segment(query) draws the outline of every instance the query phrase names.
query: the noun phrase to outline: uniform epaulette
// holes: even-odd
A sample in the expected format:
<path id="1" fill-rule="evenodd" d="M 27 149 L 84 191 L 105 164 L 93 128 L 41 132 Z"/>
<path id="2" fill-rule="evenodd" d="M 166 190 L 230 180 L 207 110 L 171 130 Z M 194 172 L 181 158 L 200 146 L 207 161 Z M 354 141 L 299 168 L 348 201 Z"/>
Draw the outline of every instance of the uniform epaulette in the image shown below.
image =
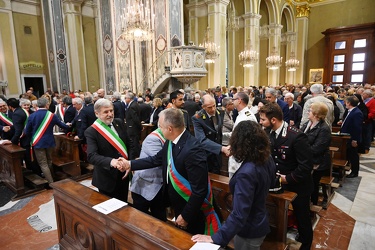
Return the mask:
<path id="1" fill-rule="evenodd" d="M 301 131 L 297 128 L 292 126 L 288 126 L 288 130 L 296 133 L 300 132 Z"/>
<path id="2" fill-rule="evenodd" d="M 201 118 L 205 120 L 206 118 L 206 116 L 204 112 L 203 111 L 203 110 L 200 111 L 195 114 L 195 116 L 197 119 Z"/>
<path id="3" fill-rule="evenodd" d="M 187 111 L 183 109 L 180 110 L 184 113 L 187 113 Z"/>
<path id="4" fill-rule="evenodd" d="M 249 111 L 245 111 L 245 115 L 247 116 L 251 116 L 251 112 Z"/>

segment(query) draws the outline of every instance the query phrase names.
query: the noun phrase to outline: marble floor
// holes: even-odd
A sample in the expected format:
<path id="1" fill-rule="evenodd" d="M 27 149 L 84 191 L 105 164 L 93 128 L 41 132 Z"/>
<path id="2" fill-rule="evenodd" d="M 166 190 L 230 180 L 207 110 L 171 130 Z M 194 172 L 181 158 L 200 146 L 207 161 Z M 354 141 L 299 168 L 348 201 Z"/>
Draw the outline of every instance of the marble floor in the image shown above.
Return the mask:
<path id="1" fill-rule="evenodd" d="M 358 178 L 350 179 L 346 179 L 342 187 L 336 190 L 335 196 L 327 210 L 322 210 L 319 214 L 320 218 L 314 230 L 314 239 L 312 249 L 335 249 L 366 250 L 375 249 L 375 189 L 373 189 L 375 182 L 375 148 L 371 148 L 370 154 L 361 156 L 361 166 Z M 58 234 L 56 229 L 54 218 L 55 215 L 53 209 L 46 210 L 43 206 L 53 199 L 53 190 L 48 190 L 31 197 L 16 201 L 11 201 L 0 208 L 0 250 L 5 249 L 35 250 L 58 249 Z M 33 214 L 38 214 L 41 219 L 47 221 L 51 224 L 51 229 L 46 232 L 40 232 L 31 227 L 27 220 Z M 82 184 L 90 186 L 90 180 Z"/>

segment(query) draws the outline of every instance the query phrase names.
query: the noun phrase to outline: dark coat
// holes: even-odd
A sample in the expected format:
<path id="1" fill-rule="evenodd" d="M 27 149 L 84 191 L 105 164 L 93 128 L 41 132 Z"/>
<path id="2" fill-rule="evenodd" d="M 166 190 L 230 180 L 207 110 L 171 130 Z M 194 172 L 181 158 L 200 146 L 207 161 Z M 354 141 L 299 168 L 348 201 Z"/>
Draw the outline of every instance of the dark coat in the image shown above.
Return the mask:
<path id="1" fill-rule="evenodd" d="M 74 105 L 69 105 L 67 109 L 65 110 L 64 117 L 64 122 L 67 123 L 71 123 L 74 119 L 76 115 L 77 110 L 72 106 Z"/>
<path id="2" fill-rule="evenodd" d="M 302 107 L 299 105 L 295 103 L 293 103 L 293 108 L 289 109 L 289 118 L 294 121 L 294 127 L 298 128 L 300 127 L 300 123 L 302 118 Z"/>
<path id="3" fill-rule="evenodd" d="M 276 99 L 277 104 L 279 105 L 283 113 L 283 120 L 287 122 L 288 124 L 290 120 L 289 111 L 289 107 L 287 103 L 279 99 Z"/>
<path id="4" fill-rule="evenodd" d="M 139 103 L 138 106 L 139 104 L 140 114 L 140 120 L 145 122 L 148 118 L 149 120 L 152 110 L 152 109 L 151 105 L 144 103 Z"/>
<path id="5" fill-rule="evenodd" d="M 192 100 L 187 100 L 184 104 L 184 109 L 188 112 L 190 121 L 190 124 L 192 124 L 191 117 L 197 113 L 197 112 L 201 110 L 201 106 L 200 108 L 199 104 Z"/>
<path id="6" fill-rule="evenodd" d="M 81 125 L 81 129 L 77 134 L 80 139 L 83 139 L 85 130 L 93 124 L 97 118 L 94 111 L 94 104 L 88 104 L 84 106 L 80 112 Z"/>
<path id="7" fill-rule="evenodd" d="M 119 118 L 123 120 L 124 120 L 125 116 L 125 105 L 121 100 L 117 100 L 113 102 L 114 110 L 114 116 L 115 118 Z"/>
<path id="8" fill-rule="evenodd" d="M 344 121 L 340 130 L 342 133 L 346 133 L 350 134 L 352 140 L 356 140 L 359 144 L 362 140 L 362 124 L 364 119 L 363 118 L 363 113 L 356 106 L 352 111 L 348 113 L 347 117 L 345 117 Z M 350 142 L 347 143 L 351 143 L 351 141 Z"/>
<path id="9" fill-rule="evenodd" d="M 330 128 L 324 120 L 321 121 L 314 127 L 305 132 L 308 138 L 308 141 L 311 148 L 312 154 L 312 161 L 314 165 L 319 165 L 318 171 L 323 170 L 329 169 L 331 164 L 331 160 L 329 148 L 331 141 L 331 132 Z M 308 123 L 305 123 L 300 130 L 305 131 Z"/>
<path id="10" fill-rule="evenodd" d="M 23 109 L 19 107 L 14 110 L 12 117 L 14 132 L 13 136 L 11 139 L 12 144 L 18 145 L 19 143 L 21 147 L 29 147 L 30 145 L 30 138 L 27 136 L 21 136 L 23 132 L 24 128 L 26 124 L 27 115 Z"/>
<path id="11" fill-rule="evenodd" d="M 140 109 L 138 104 L 136 101 L 132 101 L 128 106 L 125 113 L 126 122 L 126 126 L 128 135 L 137 135 L 139 138 L 142 128 L 140 117 Z"/>
<path id="12" fill-rule="evenodd" d="M 4 126 L 9 126 L 6 123 L 1 120 L 0 121 L 0 135 L 2 139 L 12 140 L 10 139 L 13 137 L 15 130 L 14 131 L 14 126 L 11 126 L 11 128 L 8 132 L 4 132 L 3 129 Z M 13 112 L 10 110 L 8 110 L 7 115 L 8 118 L 12 120 Z"/>
<path id="13" fill-rule="evenodd" d="M 208 190 L 208 177 L 207 164 L 205 152 L 199 141 L 195 138 L 186 130 L 172 150 L 174 162 L 178 173 L 188 180 L 191 186 L 192 193 L 188 201 L 186 201 L 178 194 L 170 183 L 170 179 L 166 180 L 167 174 L 167 168 L 168 162 L 167 158 L 169 141 L 164 144 L 163 149 L 154 156 L 146 158 L 131 161 L 131 169 L 136 170 L 147 169 L 159 166 L 162 166 L 163 172 L 163 189 L 164 195 L 167 195 L 174 211 L 176 219 L 181 214 L 184 220 L 188 222 L 188 227 L 187 231 L 193 234 L 204 233 L 204 229 L 205 217 L 203 213 L 200 209 L 207 194 Z M 166 200 L 166 206 L 168 203 Z"/>
<path id="14" fill-rule="evenodd" d="M 163 107 L 162 106 L 158 107 L 155 111 L 155 108 L 152 109 L 150 116 L 145 122 L 146 123 L 150 123 L 151 119 L 151 116 L 153 116 L 153 120 L 152 124 L 155 126 L 159 125 L 158 124 L 159 116 L 160 113 L 163 109 Z"/>
<path id="15" fill-rule="evenodd" d="M 121 181 L 121 177 L 125 174 L 115 168 L 111 167 L 110 163 L 113 158 L 118 159 L 116 158 L 122 157 L 118 150 L 111 145 L 97 130 L 91 126 L 87 128 L 84 134 L 86 138 L 87 142 L 87 158 L 88 162 L 94 165 L 94 169 L 92 181 L 92 185 L 93 185 L 99 189 L 110 193 L 114 191 L 116 186 L 116 182 Z M 114 119 L 113 124 L 120 138 L 126 143 L 126 129 L 124 123 L 121 119 Z M 123 192 L 127 192 L 129 190 L 123 190 Z M 124 181 L 128 181 L 127 177 Z"/>

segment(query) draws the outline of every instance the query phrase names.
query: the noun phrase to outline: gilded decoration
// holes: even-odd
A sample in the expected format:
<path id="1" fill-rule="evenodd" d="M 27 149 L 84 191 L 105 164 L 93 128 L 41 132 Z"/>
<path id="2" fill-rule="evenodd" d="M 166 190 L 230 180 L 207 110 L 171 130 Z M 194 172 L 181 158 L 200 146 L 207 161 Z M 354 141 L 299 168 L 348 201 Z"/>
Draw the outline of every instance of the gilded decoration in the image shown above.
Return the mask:
<path id="1" fill-rule="evenodd" d="M 299 17 L 309 17 L 310 11 L 310 7 L 307 3 L 306 5 L 296 6 L 297 16 L 296 15 L 297 19 Z"/>

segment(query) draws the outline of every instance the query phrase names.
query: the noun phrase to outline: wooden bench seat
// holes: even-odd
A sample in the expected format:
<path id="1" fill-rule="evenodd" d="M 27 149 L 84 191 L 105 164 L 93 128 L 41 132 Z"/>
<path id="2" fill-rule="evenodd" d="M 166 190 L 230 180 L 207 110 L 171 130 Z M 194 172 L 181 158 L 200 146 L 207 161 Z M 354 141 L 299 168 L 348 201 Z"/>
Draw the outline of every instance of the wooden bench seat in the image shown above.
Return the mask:
<path id="1" fill-rule="evenodd" d="M 56 146 L 52 154 L 52 164 L 56 167 L 61 168 L 64 173 L 72 177 L 77 177 L 81 176 L 81 170 L 79 154 L 79 147 L 82 140 L 74 140 L 74 137 L 70 136 L 62 135 L 55 135 L 54 138 L 55 138 Z"/>
<path id="2" fill-rule="evenodd" d="M 62 167 L 70 165 L 70 164 L 74 164 L 75 162 L 67 157 L 55 157 L 53 160 L 53 164 L 59 167 Z"/>

